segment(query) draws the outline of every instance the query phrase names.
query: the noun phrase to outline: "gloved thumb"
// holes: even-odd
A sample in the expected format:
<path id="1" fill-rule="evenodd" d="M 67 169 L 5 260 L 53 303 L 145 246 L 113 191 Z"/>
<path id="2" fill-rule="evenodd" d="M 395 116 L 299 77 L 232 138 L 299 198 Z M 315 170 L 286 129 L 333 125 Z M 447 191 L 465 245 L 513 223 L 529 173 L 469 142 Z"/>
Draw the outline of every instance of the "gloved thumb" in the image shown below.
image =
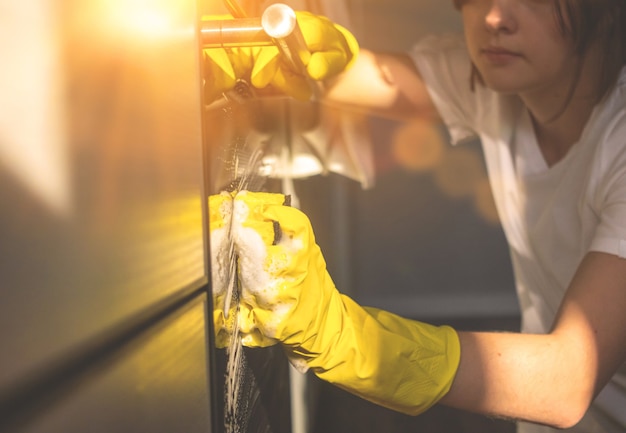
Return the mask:
<path id="1" fill-rule="evenodd" d="M 342 26 L 334 23 L 326 17 L 314 15 L 306 11 L 301 11 L 296 14 L 305 41 L 312 55 L 307 65 L 307 71 L 310 77 L 316 80 L 323 80 L 337 74 L 350 67 L 358 54 L 359 48 L 358 42 L 352 33 Z"/>
<path id="2" fill-rule="evenodd" d="M 327 52 L 317 52 L 312 54 L 308 65 L 307 66 L 307 72 L 312 79 L 320 81 L 333 76 L 343 71 L 348 61 L 347 60 L 345 53 L 338 51 L 331 51 Z"/>

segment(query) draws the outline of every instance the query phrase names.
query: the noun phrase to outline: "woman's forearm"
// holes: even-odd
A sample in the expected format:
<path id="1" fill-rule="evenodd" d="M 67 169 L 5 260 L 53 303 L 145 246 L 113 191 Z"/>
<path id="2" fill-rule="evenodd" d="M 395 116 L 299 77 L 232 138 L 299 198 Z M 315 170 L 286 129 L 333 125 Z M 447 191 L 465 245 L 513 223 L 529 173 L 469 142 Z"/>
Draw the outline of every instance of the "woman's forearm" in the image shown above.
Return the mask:
<path id="1" fill-rule="evenodd" d="M 437 113 L 419 73 L 412 61 L 406 54 L 393 54 L 377 53 L 367 50 L 361 50 L 355 64 L 344 73 L 327 84 L 328 90 L 324 100 L 329 104 L 345 106 L 383 116 L 395 118 L 408 118 L 420 116 L 438 117 Z"/>
<path id="2" fill-rule="evenodd" d="M 539 335 L 504 333 L 483 333 L 461 332 L 459 336 L 461 343 L 461 360 L 451 391 L 440 401 L 444 404 L 466 410 L 500 418 L 530 421 L 562 428 L 575 424 L 582 416 L 593 398 L 594 390 L 593 375 L 584 373 L 592 367 L 589 351 L 581 347 L 577 348 L 575 342 L 568 342 L 566 337 L 554 335 Z"/>

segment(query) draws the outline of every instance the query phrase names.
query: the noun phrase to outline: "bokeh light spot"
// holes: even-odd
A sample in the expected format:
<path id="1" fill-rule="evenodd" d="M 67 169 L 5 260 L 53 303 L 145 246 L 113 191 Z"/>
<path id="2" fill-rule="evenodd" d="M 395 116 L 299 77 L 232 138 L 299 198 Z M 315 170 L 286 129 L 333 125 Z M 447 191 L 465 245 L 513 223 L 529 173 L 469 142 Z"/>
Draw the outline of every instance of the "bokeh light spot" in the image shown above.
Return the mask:
<path id="1" fill-rule="evenodd" d="M 479 155 L 470 149 L 461 147 L 457 147 L 445 153 L 441 163 L 436 167 L 434 175 L 437 184 L 445 194 L 453 198 L 470 197 L 474 195 L 477 183 L 483 180 L 486 176 Z"/>
<path id="2" fill-rule="evenodd" d="M 433 169 L 441 160 L 445 151 L 445 144 L 442 136 L 437 128 L 435 123 L 425 120 L 418 120 L 406 124 L 398 128 L 394 134 L 392 145 L 392 151 L 393 157 L 398 165 L 412 171 L 425 171 Z"/>

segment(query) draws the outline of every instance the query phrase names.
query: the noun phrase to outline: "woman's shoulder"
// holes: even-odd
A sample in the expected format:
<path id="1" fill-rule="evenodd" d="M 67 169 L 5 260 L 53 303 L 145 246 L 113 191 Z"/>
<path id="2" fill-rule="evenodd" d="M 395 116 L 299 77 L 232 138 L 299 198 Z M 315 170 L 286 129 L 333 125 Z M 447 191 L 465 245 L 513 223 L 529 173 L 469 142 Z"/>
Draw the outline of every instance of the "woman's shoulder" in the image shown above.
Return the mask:
<path id="1" fill-rule="evenodd" d="M 615 170 L 622 172 L 626 169 L 626 68 L 624 68 L 614 87 L 604 99 L 596 108 L 591 120 L 590 129 L 587 139 L 596 144 L 595 160 L 599 166 L 599 170 L 606 173 Z"/>
<path id="2" fill-rule="evenodd" d="M 599 106 L 599 112 L 597 115 L 598 129 L 603 131 L 606 139 L 612 141 L 616 140 L 622 142 L 626 146 L 626 67 L 624 67 L 621 72 L 613 88 Z"/>

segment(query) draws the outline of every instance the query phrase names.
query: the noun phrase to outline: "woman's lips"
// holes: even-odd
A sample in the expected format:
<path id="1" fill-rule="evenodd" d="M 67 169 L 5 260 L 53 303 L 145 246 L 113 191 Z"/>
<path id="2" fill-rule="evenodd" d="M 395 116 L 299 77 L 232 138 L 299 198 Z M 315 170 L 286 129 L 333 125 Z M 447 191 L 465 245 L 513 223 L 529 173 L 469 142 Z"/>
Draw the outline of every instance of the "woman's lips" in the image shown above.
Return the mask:
<path id="1" fill-rule="evenodd" d="M 506 65 L 517 59 L 522 56 L 520 54 L 500 47 L 488 47 L 481 50 L 482 54 L 489 63 L 496 65 Z"/>

